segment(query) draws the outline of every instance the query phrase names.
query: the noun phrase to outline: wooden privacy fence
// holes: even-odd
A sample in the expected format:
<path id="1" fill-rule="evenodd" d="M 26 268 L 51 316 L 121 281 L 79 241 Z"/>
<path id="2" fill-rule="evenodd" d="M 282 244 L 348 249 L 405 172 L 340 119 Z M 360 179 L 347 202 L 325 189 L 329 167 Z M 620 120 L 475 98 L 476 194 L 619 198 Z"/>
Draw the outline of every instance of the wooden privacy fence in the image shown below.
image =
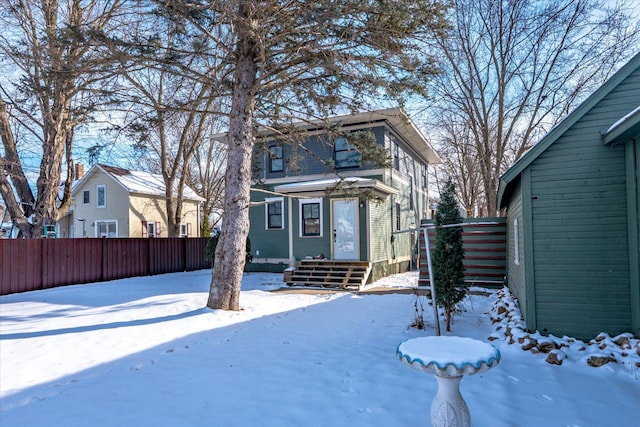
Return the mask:
<path id="1" fill-rule="evenodd" d="M 206 246 L 208 238 L 62 238 L 58 239 L 0 239 L 0 295 L 49 288 L 66 285 L 105 281 L 123 278 L 211 268 L 211 262 L 206 260 Z"/>
<path id="2" fill-rule="evenodd" d="M 465 251 L 464 262 L 464 277 L 466 285 L 491 286 L 503 286 L 506 274 L 506 257 L 507 251 L 506 218 L 465 218 L 463 222 L 463 246 Z M 419 285 L 430 285 L 424 238 L 424 233 L 421 232 L 419 240 L 420 269 Z M 435 229 L 428 229 L 429 243 L 432 255 L 435 248 Z M 423 221 L 421 225 L 426 226 L 433 225 L 432 221 Z"/>

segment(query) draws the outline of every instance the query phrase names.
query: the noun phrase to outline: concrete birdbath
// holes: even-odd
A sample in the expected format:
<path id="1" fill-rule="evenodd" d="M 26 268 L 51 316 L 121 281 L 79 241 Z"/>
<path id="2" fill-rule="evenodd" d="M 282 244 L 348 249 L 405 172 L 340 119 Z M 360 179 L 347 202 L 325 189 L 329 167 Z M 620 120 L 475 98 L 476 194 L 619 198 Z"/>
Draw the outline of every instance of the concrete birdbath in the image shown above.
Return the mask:
<path id="1" fill-rule="evenodd" d="M 413 368 L 435 375 L 438 385 L 438 391 L 432 402 L 430 411 L 432 426 L 437 427 L 471 427 L 470 416 L 468 408 L 459 390 L 459 385 L 464 375 L 471 375 L 489 370 L 498 364 L 501 356 L 499 350 L 490 344 L 472 338 L 449 336 L 430 336 L 407 340 L 398 346 L 396 354 L 400 361 Z"/>

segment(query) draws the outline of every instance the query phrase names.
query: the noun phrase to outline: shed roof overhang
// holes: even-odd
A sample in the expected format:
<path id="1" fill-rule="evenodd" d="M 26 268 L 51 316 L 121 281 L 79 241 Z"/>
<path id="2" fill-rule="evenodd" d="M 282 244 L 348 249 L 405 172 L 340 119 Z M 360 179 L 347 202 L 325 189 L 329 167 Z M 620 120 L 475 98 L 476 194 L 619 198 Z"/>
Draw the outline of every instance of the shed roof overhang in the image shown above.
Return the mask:
<path id="1" fill-rule="evenodd" d="M 273 188 L 276 193 L 287 194 L 308 194 L 312 193 L 323 192 L 334 187 L 338 189 L 342 189 L 348 193 L 353 190 L 356 192 L 361 192 L 370 191 L 375 197 L 385 198 L 390 195 L 397 194 L 399 190 L 373 178 L 350 177 L 344 178 L 334 178 L 310 181 L 302 181 L 294 183 L 278 185 Z"/>
<path id="2" fill-rule="evenodd" d="M 624 143 L 640 136 L 640 105 L 638 107 L 615 123 L 603 134 L 603 139 L 605 144 L 611 144 Z"/>

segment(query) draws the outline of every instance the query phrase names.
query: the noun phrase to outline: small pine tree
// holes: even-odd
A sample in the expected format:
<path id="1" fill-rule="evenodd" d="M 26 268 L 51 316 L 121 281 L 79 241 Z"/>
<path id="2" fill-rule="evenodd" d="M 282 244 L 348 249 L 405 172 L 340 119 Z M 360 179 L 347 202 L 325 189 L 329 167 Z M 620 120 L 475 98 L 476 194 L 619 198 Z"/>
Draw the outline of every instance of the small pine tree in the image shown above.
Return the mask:
<path id="1" fill-rule="evenodd" d="M 464 283 L 464 267 L 463 263 L 464 253 L 461 227 L 436 228 L 436 242 L 433 254 L 433 272 L 435 279 L 436 303 L 446 311 L 446 331 L 450 331 L 452 316 L 457 304 L 466 296 L 466 290 Z M 463 221 L 457 205 L 455 185 L 450 178 L 446 183 L 440 195 L 441 200 L 435 217 L 435 226 L 441 226 L 449 224 L 459 224 Z"/>

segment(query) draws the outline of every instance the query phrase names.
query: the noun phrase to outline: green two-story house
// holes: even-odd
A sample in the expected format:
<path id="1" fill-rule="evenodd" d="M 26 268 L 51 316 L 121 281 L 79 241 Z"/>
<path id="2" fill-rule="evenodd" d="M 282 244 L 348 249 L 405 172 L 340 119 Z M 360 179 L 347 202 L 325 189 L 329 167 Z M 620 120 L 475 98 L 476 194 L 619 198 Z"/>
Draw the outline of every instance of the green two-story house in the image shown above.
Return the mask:
<path id="1" fill-rule="evenodd" d="M 253 259 L 248 268 L 252 270 L 278 272 L 306 258 L 320 258 L 329 260 L 364 261 L 370 263 L 372 279 L 409 269 L 415 259 L 416 233 L 406 231 L 420 226 L 420 220 L 429 216 L 428 167 L 441 160 L 419 130 L 398 107 L 384 110 L 334 117 L 330 121 L 331 127 L 340 131 L 330 133 L 320 124 L 309 123 L 302 126 L 304 134 L 302 144 L 290 144 L 268 134 L 260 136 L 254 156 L 254 176 L 251 195 L 250 222 L 250 240 Z M 383 167 L 363 160 L 362 154 L 343 136 L 352 132 L 367 132 L 388 155 L 387 164 Z"/>

